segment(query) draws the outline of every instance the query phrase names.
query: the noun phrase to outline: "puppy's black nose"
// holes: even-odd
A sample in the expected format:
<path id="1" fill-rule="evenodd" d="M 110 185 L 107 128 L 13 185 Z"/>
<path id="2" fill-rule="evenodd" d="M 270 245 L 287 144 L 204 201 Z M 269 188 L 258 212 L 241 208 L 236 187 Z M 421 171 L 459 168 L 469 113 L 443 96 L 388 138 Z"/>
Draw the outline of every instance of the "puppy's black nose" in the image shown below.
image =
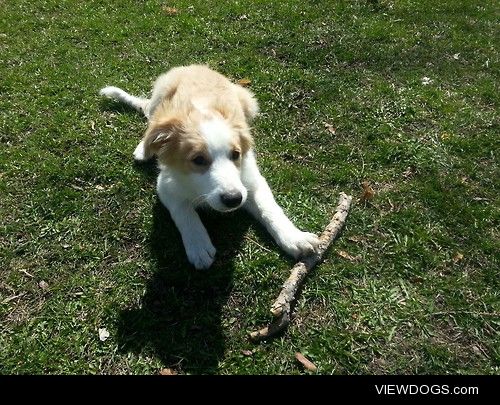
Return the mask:
<path id="1" fill-rule="evenodd" d="M 242 194 L 239 192 L 232 192 L 230 193 L 222 194 L 220 198 L 221 198 L 222 203 L 228 208 L 232 208 L 236 207 L 240 205 L 242 200 Z"/>

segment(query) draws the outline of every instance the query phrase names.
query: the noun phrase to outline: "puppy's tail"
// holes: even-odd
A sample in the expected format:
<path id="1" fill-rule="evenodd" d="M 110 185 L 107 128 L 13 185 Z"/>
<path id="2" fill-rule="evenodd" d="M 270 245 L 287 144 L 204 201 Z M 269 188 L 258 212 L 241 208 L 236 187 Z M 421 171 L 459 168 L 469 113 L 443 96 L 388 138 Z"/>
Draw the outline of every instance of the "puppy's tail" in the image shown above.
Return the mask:
<path id="1" fill-rule="evenodd" d="M 148 109 L 149 99 L 142 98 L 131 95 L 123 90 L 117 87 L 112 86 L 108 86 L 101 89 L 99 93 L 101 95 L 127 104 L 134 108 L 148 117 Z"/>

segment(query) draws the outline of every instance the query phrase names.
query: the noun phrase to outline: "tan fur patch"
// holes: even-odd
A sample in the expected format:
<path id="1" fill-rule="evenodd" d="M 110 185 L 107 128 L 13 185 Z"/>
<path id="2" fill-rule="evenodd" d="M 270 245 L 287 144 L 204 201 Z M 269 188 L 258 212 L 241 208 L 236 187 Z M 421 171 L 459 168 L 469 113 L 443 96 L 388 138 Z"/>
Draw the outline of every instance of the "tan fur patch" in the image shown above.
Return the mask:
<path id="1" fill-rule="evenodd" d="M 206 168 L 195 165 L 192 161 L 196 156 L 201 155 L 210 163 L 211 161 L 206 144 L 202 137 L 194 130 L 187 119 L 171 118 L 162 122 L 151 125 L 145 137 L 145 148 L 148 153 L 157 155 L 159 162 L 183 172 L 191 172 L 189 171 L 204 172 Z"/>
<path id="2" fill-rule="evenodd" d="M 204 140 L 197 133 L 187 133 L 183 136 L 179 137 L 159 155 L 159 161 L 184 173 L 195 172 L 202 173 L 207 170 L 211 162 L 211 158 Z M 206 160 L 207 164 L 206 166 L 200 166 L 193 163 L 193 161 L 197 156 L 201 156 Z"/>

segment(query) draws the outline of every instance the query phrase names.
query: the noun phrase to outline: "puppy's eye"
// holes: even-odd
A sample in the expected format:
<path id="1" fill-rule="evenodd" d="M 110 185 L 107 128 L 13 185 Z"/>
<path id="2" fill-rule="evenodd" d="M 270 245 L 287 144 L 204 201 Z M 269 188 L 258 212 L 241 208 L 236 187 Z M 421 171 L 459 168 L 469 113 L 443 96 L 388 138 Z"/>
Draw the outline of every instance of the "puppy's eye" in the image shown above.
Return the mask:
<path id="1" fill-rule="evenodd" d="M 236 150 L 234 150 L 233 152 L 232 150 L 231 157 L 230 155 L 231 160 L 235 161 L 239 159 L 240 157 L 240 152 Z"/>
<path id="2" fill-rule="evenodd" d="M 198 155 L 191 160 L 195 165 L 200 166 L 206 166 L 208 163 L 207 159 L 201 155 Z"/>

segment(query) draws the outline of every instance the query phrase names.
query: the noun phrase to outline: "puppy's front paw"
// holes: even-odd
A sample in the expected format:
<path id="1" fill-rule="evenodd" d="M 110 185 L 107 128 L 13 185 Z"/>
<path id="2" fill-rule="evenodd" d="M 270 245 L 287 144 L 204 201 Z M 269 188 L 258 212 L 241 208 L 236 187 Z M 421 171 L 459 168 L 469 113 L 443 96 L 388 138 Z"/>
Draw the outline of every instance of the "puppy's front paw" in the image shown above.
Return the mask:
<path id="1" fill-rule="evenodd" d="M 280 244 L 283 249 L 290 255 L 297 259 L 311 254 L 315 252 L 318 247 L 320 242 L 319 238 L 315 235 L 311 233 L 307 232 L 303 232 L 297 229 L 284 235 L 280 239 Z"/>
<path id="2" fill-rule="evenodd" d="M 195 268 L 199 270 L 204 269 L 208 269 L 213 263 L 216 251 L 210 240 L 206 241 L 200 240 L 193 240 L 185 245 L 187 256 L 189 261 Z"/>

